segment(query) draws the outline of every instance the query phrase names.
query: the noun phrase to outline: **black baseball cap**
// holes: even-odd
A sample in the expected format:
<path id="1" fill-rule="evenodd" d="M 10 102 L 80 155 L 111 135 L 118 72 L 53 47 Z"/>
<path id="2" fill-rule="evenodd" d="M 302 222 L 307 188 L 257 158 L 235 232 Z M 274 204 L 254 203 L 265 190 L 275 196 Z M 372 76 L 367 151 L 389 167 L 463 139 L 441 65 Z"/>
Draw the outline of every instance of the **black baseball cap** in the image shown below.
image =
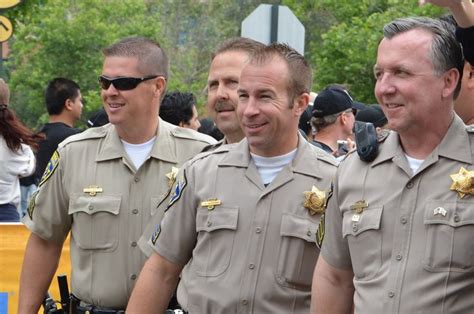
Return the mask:
<path id="1" fill-rule="evenodd" d="M 381 108 L 379 104 L 373 104 L 375 105 L 370 105 L 366 107 L 366 109 L 358 111 L 356 115 L 356 121 L 368 122 L 373 123 L 375 127 L 383 127 L 386 123 L 387 125 L 388 121 Z"/>
<path id="2" fill-rule="evenodd" d="M 315 98 L 313 106 L 313 111 L 312 113 L 314 117 L 319 117 L 319 118 L 343 112 L 349 109 L 355 109 L 353 100 L 348 92 L 341 88 L 337 87 L 328 87 L 319 93 L 317 97 Z"/>

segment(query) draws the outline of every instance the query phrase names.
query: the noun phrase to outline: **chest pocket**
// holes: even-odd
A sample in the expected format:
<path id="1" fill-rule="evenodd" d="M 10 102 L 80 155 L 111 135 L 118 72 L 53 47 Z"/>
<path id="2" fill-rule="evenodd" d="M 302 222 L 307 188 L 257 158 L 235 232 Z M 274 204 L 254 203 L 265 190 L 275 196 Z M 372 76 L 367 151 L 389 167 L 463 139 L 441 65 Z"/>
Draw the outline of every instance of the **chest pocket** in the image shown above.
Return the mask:
<path id="1" fill-rule="evenodd" d="M 72 238 L 82 250 L 103 250 L 112 251 L 117 247 L 119 236 L 119 213 L 121 201 L 121 196 L 117 195 L 106 195 L 100 194 L 95 196 L 73 195 L 70 200 L 68 213 L 73 216 L 72 233 Z"/>
<path id="2" fill-rule="evenodd" d="M 198 234 L 197 244 L 193 252 L 193 256 L 192 269 L 197 275 L 207 277 L 217 276 L 223 273 L 228 267 L 230 262 L 234 244 L 235 232 L 237 228 L 238 218 L 238 208 L 232 208 L 220 206 L 211 211 L 204 209 L 199 209 L 196 218 L 196 230 Z"/>
<path id="3" fill-rule="evenodd" d="M 312 276 L 317 259 L 319 255 L 319 250 L 316 244 L 316 237 L 319 221 L 313 221 L 306 218 L 287 214 L 283 214 L 280 229 L 281 241 L 278 260 L 276 279 L 280 285 L 297 289 L 309 291 L 311 287 Z"/>
<path id="4" fill-rule="evenodd" d="M 382 260 L 382 237 L 380 229 L 383 207 L 369 208 L 363 211 L 359 216 L 355 216 L 354 211 L 349 210 L 344 212 L 343 217 L 343 237 L 347 239 L 349 246 L 350 254 L 352 259 L 354 274 L 357 279 L 367 280 L 375 276 L 381 268 Z"/>
<path id="5" fill-rule="evenodd" d="M 474 202 L 453 202 L 431 201 L 427 203 L 424 214 L 424 224 L 427 230 L 427 234 L 425 250 L 425 254 L 423 262 L 425 269 L 432 271 L 439 271 L 474 272 L 474 244 L 473 240 L 474 232 Z"/>

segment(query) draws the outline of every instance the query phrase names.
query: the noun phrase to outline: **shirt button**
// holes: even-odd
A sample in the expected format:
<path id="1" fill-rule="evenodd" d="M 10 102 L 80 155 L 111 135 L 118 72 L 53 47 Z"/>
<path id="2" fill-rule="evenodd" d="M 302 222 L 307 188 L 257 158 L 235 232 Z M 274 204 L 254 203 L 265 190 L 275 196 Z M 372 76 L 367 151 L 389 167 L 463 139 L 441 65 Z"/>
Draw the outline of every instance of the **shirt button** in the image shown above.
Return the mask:
<path id="1" fill-rule="evenodd" d="M 307 232 L 307 236 L 310 237 L 311 237 L 311 231 L 308 230 Z"/>
<path id="2" fill-rule="evenodd" d="M 396 257 L 397 262 L 398 261 L 401 261 L 402 259 L 402 255 L 398 254 Z"/>
<path id="3" fill-rule="evenodd" d="M 407 218 L 406 217 L 402 217 L 401 216 L 400 221 L 402 224 L 406 224 L 407 222 Z"/>
<path id="4" fill-rule="evenodd" d="M 139 182 L 140 180 L 140 178 L 139 177 L 135 177 L 134 180 L 135 182 Z"/>
<path id="5" fill-rule="evenodd" d="M 414 185 L 413 182 L 408 182 L 406 186 L 407 189 L 409 189 L 413 188 Z"/>
<path id="6" fill-rule="evenodd" d="M 255 230 L 257 234 L 261 233 L 261 228 L 259 227 L 258 226 Z"/>
<path id="7" fill-rule="evenodd" d="M 461 221 L 460 220 L 460 217 L 457 215 L 454 216 L 454 221 L 457 222 Z"/>
<path id="8" fill-rule="evenodd" d="M 138 209 L 134 209 L 133 208 L 132 213 L 136 215 L 136 213 L 137 215 L 139 211 L 138 210 Z"/>
<path id="9" fill-rule="evenodd" d="M 252 271 L 255 267 L 255 265 L 253 264 L 249 264 L 249 269 L 252 269 Z"/>
<path id="10" fill-rule="evenodd" d="M 89 210 L 93 210 L 94 208 L 94 206 L 93 205 L 89 205 L 88 208 Z"/>
<path id="11" fill-rule="evenodd" d="M 244 299 L 243 301 L 242 299 L 242 304 L 245 305 L 249 304 L 248 303 L 248 301 Z"/>
<path id="12" fill-rule="evenodd" d="M 359 231 L 358 230 L 358 227 L 357 226 L 353 226 L 352 230 L 355 232 Z"/>
<path id="13" fill-rule="evenodd" d="M 388 294 L 389 298 L 393 298 L 395 295 L 396 294 L 392 291 L 388 291 L 390 292 Z"/>
<path id="14" fill-rule="evenodd" d="M 212 221 L 208 221 L 207 224 L 208 227 L 212 226 Z"/>
<path id="15" fill-rule="evenodd" d="M 133 247 L 136 247 L 137 245 L 137 241 L 136 243 L 135 241 L 131 243 L 132 248 Z"/>
<path id="16" fill-rule="evenodd" d="M 130 277 L 131 280 L 134 280 L 138 277 L 134 274 L 132 274 Z"/>

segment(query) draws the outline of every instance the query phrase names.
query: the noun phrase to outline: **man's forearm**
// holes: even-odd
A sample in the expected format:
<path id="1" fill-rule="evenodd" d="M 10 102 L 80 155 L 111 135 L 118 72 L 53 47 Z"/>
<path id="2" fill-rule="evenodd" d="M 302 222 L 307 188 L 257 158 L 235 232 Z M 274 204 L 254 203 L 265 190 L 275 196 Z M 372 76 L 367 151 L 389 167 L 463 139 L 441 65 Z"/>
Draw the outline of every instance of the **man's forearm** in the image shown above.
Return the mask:
<path id="1" fill-rule="evenodd" d="M 312 292 L 311 309 L 312 314 L 338 314 L 353 313 L 353 296 L 354 292 L 353 281 L 353 275 L 352 271 L 341 270 L 337 270 L 331 266 L 320 256 L 315 271 L 313 278 Z"/>
<path id="2" fill-rule="evenodd" d="M 40 307 L 58 265 L 62 247 L 54 243 L 48 242 L 36 235 L 32 233 L 28 241 L 25 253 L 20 280 L 20 288 L 18 313 L 24 314 L 29 313 L 37 313 Z"/>
<path id="3" fill-rule="evenodd" d="M 164 313 L 167 308 L 170 299 L 177 284 L 180 272 L 182 267 L 167 261 L 162 257 L 154 253 L 146 262 L 141 272 L 135 288 L 134 288 L 126 310 L 127 313 Z"/>

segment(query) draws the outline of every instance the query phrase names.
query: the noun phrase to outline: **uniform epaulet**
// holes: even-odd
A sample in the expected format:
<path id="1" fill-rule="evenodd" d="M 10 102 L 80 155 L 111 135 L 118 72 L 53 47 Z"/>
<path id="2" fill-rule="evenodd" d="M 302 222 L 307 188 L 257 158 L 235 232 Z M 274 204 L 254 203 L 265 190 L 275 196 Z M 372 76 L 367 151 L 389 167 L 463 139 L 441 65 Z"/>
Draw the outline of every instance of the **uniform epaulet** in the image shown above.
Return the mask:
<path id="1" fill-rule="evenodd" d="M 381 131 L 377 133 L 377 140 L 379 143 L 383 142 L 387 139 L 391 132 L 389 129 L 382 129 Z"/>
<path id="2" fill-rule="evenodd" d="M 112 127 L 111 126 L 110 124 L 106 124 L 106 125 L 98 127 L 90 128 L 82 132 L 68 137 L 62 142 L 60 144 L 57 148 L 62 147 L 70 143 L 75 142 L 105 137 L 107 133 L 108 128 Z"/>
<path id="3" fill-rule="evenodd" d="M 198 154 L 192 158 L 191 159 L 189 163 L 191 164 L 199 160 L 207 158 L 209 156 L 219 154 L 227 153 L 234 144 L 224 144 L 226 145 L 221 145 L 216 148 L 217 149 L 205 151 Z"/>
<path id="4" fill-rule="evenodd" d="M 339 162 L 334 156 L 326 152 L 322 151 L 318 151 L 317 154 L 317 158 L 320 160 L 335 166 L 338 166 Z"/>
<path id="5" fill-rule="evenodd" d="M 189 129 L 185 128 L 178 127 L 174 127 L 171 131 L 171 134 L 176 137 L 185 139 L 196 140 L 209 144 L 215 144 L 216 140 L 212 137 L 208 135 Z"/>
<path id="6" fill-rule="evenodd" d="M 204 147 L 201 152 L 207 152 L 215 150 L 219 147 L 223 145 L 223 141 L 220 141 L 214 144 L 211 144 Z"/>
<path id="7" fill-rule="evenodd" d="M 474 124 L 470 124 L 472 125 L 466 125 L 466 131 L 469 133 L 474 133 Z"/>

